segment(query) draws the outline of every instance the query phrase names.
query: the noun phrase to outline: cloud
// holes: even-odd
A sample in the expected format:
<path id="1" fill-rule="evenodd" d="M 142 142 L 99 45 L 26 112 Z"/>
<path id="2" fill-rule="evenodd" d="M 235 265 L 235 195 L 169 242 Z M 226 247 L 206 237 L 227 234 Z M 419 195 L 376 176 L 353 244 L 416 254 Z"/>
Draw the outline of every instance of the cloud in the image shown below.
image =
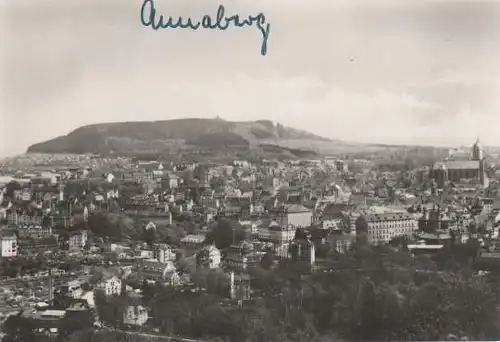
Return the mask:
<path id="1" fill-rule="evenodd" d="M 45 110 L 51 113 L 52 122 L 58 122 L 59 134 L 68 132 L 77 126 L 96 122 L 94 117 L 101 117 L 108 121 L 159 120 L 183 117 L 214 117 L 218 115 L 228 120 L 244 120 L 266 118 L 328 136 L 344 139 L 366 141 L 375 136 L 381 139 L 403 139 L 409 135 L 408 129 L 412 126 L 413 110 L 423 111 L 435 109 L 438 105 L 420 101 L 408 94 L 379 90 L 369 95 L 344 91 L 342 87 L 325 83 L 319 78 L 312 75 L 305 75 L 300 77 L 284 78 L 277 74 L 258 78 L 242 73 L 236 74 L 232 77 L 210 80 L 202 77 L 186 79 L 179 77 L 164 78 L 161 87 L 149 87 L 156 74 L 164 74 L 160 68 L 147 72 L 141 71 L 134 74 L 121 74 L 117 71 L 96 84 L 94 75 L 88 74 L 75 89 L 62 100 L 54 102 Z M 19 135 L 25 139 L 42 140 L 53 136 L 49 130 L 34 137 Z M 393 127 L 402 127 L 398 132 Z"/>

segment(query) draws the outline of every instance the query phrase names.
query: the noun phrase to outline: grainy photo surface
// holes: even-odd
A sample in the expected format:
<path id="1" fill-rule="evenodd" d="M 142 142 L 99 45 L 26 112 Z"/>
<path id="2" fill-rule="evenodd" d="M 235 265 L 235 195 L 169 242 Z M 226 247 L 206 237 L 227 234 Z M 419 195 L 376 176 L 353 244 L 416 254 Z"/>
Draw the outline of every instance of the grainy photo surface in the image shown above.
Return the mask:
<path id="1" fill-rule="evenodd" d="M 0 4 L 0 342 L 324 342 L 391 341 L 500 341 L 500 57 L 500 1 L 456 0 L 1 0 Z"/>

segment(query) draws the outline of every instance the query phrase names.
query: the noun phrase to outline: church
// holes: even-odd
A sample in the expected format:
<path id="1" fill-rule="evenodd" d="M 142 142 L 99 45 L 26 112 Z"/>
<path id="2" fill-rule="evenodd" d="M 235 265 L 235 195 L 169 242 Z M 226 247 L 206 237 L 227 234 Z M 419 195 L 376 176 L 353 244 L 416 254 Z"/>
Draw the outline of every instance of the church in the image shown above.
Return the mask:
<path id="1" fill-rule="evenodd" d="M 443 161 L 436 162 L 432 168 L 431 172 L 431 176 L 436 182 L 439 188 L 443 188 L 448 182 L 459 183 L 473 183 L 478 184 L 484 187 L 487 186 L 488 179 L 487 181 L 485 166 L 486 166 L 482 147 L 478 139 L 472 147 L 472 153 L 468 155 L 468 158 L 457 158 L 452 155 Z"/>

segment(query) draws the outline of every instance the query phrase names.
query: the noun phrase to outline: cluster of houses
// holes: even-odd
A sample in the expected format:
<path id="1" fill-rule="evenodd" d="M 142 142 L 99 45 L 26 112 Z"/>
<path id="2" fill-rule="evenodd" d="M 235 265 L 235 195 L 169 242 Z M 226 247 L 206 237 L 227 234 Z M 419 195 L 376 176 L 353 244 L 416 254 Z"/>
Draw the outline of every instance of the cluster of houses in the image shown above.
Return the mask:
<path id="1" fill-rule="evenodd" d="M 327 158 L 318 160 L 286 161 L 264 161 L 258 165 L 245 161 L 234 161 L 228 165 L 212 164 L 177 164 L 157 161 L 141 162 L 121 159 L 120 163 L 111 161 L 103 166 L 39 167 L 13 172 L 0 178 L 1 258 L 13 258 L 57 251 L 87 258 L 98 258 L 112 253 L 115 257 L 114 273 L 102 272 L 98 283 L 88 285 L 88 276 L 77 275 L 58 289 L 67 297 L 83 300 L 88 308 L 94 306 L 92 292 L 101 291 L 108 296 L 120 295 L 124 290 L 140 297 L 139 291 L 125 284 L 132 279 L 140 284 L 147 282 L 182 288 L 193 286 L 189 273 L 177 267 L 180 256 L 194 259 L 197 267 L 224 270 L 229 282 L 228 296 L 240 303 L 253 297 L 248 269 L 261 265 L 264 255 L 272 255 L 273 260 L 289 259 L 313 267 L 324 257 L 321 251 L 332 253 L 347 253 L 354 242 L 362 239 L 370 244 L 386 244 L 398 237 L 407 237 L 410 251 L 427 253 L 438 250 L 448 243 L 465 243 L 470 237 L 480 239 L 483 246 L 491 247 L 498 236 L 497 223 L 500 219 L 500 202 L 496 197 L 496 181 L 492 179 L 487 188 L 464 188 L 457 182 L 440 188 L 432 178 L 432 173 L 422 174 L 422 170 L 387 172 L 378 170 L 372 161 L 352 159 L 348 161 Z M 193 228 L 175 245 L 158 242 L 148 245 L 141 241 L 90 242 L 88 229 L 85 224 L 93 214 L 104 212 L 117 212 L 133 219 L 139 230 L 159 230 L 178 226 L 188 219 Z M 220 251 L 214 244 L 206 244 L 206 233 L 223 219 L 238 223 L 245 233 L 243 241 L 234 240 L 230 246 Z M 144 325 L 148 318 L 148 310 L 143 304 L 133 304 L 124 311 L 124 325 Z M 30 315 L 42 321 L 56 321 L 77 310 L 74 302 L 67 310 L 29 309 Z"/>

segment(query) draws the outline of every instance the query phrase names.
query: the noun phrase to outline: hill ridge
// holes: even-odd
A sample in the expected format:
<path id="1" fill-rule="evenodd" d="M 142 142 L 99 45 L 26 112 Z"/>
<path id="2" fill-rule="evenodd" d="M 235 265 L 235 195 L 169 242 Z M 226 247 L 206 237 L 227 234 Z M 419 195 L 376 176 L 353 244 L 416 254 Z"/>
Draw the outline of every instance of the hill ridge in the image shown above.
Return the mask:
<path id="1" fill-rule="evenodd" d="M 205 118 L 181 118 L 169 120 L 145 121 L 110 122 L 85 125 L 77 128 L 65 135 L 29 146 L 27 153 L 69 153 L 122 154 L 126 155 L 137 153 L 180 153 L 178 152 L 204 154 L 217 149 L 223 154 L 226 150 L 251 151 L 258 149 L 260 145 L 272 144 L 280 147 L 282 141 L 292 141 L 296 143 L 292 149 L 300 151 L 301 141 L 329 143 L 334 141 L 299 129 L 289 127 L 267 120 L 245 121 L 228 121 L 218 118 L 213 119 Z M 284 146 L 283 153 L 294 154 Z M 304 151 L 313 153 L 315 151 Z"/>

